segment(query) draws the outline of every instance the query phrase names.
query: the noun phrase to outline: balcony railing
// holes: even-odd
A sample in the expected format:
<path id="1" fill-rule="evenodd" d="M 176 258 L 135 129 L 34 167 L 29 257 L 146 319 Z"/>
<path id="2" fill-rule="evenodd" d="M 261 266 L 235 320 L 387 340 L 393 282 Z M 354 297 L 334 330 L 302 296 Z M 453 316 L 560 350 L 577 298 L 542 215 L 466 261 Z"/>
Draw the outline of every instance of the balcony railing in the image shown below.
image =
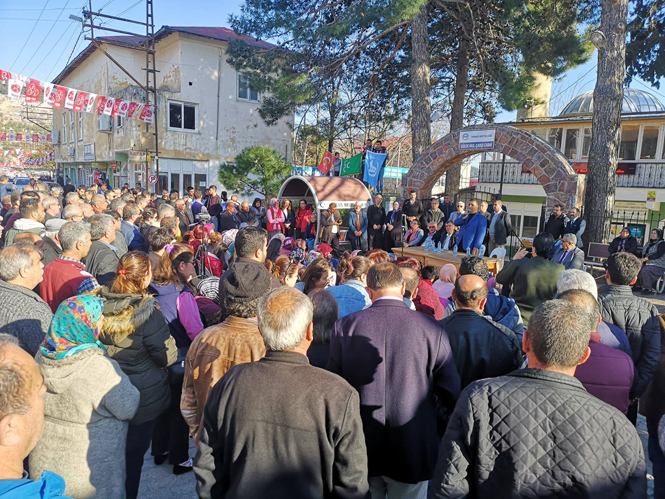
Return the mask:
<path id="1" fill-rule="evenodd" d="M 661 188 L 665 187 L 665 162 L 659 162 L 657 163 L 636 163 L 635 174 L 621 174 L 617 176 L 617 187 L 623 187 L 654 188 Z M 509 184 L 537 184 L 539 183 L 534 174 L 522 172 L 522 165 L 518 163 L 506 162 L 504 173 L 504 183 Z M 481 162 L 479 168 L 479 182 L 483 183 L 500 183 L 501 177 L 501 162 Z"/>

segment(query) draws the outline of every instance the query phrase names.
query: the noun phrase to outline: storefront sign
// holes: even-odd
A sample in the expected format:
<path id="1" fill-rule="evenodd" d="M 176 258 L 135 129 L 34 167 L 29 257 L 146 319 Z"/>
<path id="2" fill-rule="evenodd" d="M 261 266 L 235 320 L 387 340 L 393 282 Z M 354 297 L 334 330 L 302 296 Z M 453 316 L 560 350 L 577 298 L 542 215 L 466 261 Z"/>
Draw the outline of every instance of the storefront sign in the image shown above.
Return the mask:
<path id="1" fill-rule="evenodd" d="M 459 150 L 494 149 L 495 135 L 496 130 L 475 130 L 463 131 L 460 133 L 459 146 Z"/>
<path id="2" fill-rule="evenodd" d="M 94 161 L 95 159 L 95 151 L 94 147 L 95 145 L 94 143 L 90 143 L 88 144 L 84 144 L 84 161 Z"/>
<path id="3" fill-rule="evenodd" d="M 656 200 L 657 191 L 647 191 L 647 202 L 655 202 Z"/>
<path id="4" fill-rule="evenodd" d="M 129 151 L 128 158 L 129 165 L 130 164 L 141 164 L 146 163 L 147 159 L 147 155 L 146 151 Z"/>

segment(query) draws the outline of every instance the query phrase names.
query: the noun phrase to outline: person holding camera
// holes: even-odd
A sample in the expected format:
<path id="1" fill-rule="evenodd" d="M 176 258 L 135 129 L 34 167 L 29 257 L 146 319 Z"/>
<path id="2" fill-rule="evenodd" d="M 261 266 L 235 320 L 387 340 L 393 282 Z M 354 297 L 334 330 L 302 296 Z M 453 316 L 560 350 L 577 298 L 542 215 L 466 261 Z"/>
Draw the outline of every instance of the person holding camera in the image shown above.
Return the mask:
<path id="1" fill-rule="evenodd" d="M 532 255 L 526 248 L 521 248 L 514 256 L 511 262 L 496 275 L 496 282 L 511 289 L 510 297 L 514 299 L 520 310 L 526 326 L 531 315 L 537 306 L 548 300 L 554 299 L 557 291 L 557 280 L 564 269 L 563 265 L 551 261 L 554 254 L 554 238 L 550 233 L 542 232 L 533 239 Z"/>

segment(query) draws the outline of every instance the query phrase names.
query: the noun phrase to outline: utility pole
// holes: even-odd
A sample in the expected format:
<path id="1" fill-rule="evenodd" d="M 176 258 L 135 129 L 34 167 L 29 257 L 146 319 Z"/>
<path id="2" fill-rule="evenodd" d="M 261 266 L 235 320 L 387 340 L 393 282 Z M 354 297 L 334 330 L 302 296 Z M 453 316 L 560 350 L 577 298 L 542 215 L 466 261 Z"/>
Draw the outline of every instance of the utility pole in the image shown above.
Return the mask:
<path id="1" fill-rule="evenodd" d="M 628 0 L 602 0 L 602 8 L 600 29 L 591 33 L 591 41 L 598 49 L 597 77 L 593 99 L 592 133 L 588 163 L 588 172 L 586 176 L 585 215 L 587 226 L 584 240 L 586 246 L 591 242 L 606 242 L 609 236 L 612 211 L 614 206 L 616 186 L 616 170 L 618 162 L 618 151 L 620 143 L 621 117 L 623 98 L 623 86 L 625 74 L 626 25 L 627 19 Z"/>
<path id="2" fill-rule="evenodd" d="M 156 189 L 160 189 L 159 162 L 159 132 L 158 107 L 156 73 L 156 57 L 154 23 L 154 0 L 146 0 L 146 17 L 145 22 L 104 14 L 100 12 L 94 12 L 92 8 L 92 0 L 88 0 L 89 4 L 89 10 L 83 10 L 83 28 L 90 28 L 90 36 L 84 38 L 90 41 L 120 69 L 140 88 L 145 92 L 146 106 L 152 103 L 154 111 L 153 118 L 155 130 L 153 134 L 155 138 L 154 147 L 155 168 L 157 177 Z M 143 46 L 137 50 L 144 50 L 146 54 L 146 67 L 142 68 L 146 73 L 146 84 L 144 85 L 105 50 L 101 43 L 95 37 L 95 30 L 134 36 L 144 38 Z M 102 24 L 94 24 L 95 17 L 128 23 L 146 27 L 145 35 L 128 31 L 108 27 Z M 145 184 L 149 174 L 149 163 L 146 158 Z M 113 41 L 105 40 L 104 44 L 115 45 Z M 145 130 L 149 132 L 150 125 L 146 123 Z M 149 148 L 146 148 L 146 154 L 150 154 Z M 123 44 L 118 46 L 127 47 Z"/>

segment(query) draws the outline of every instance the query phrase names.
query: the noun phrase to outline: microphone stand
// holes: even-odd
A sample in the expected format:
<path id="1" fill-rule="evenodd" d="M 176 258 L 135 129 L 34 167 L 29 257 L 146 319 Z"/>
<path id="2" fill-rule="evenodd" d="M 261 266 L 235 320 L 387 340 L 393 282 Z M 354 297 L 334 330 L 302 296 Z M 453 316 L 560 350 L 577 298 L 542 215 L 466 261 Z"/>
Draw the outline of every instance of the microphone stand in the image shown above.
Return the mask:
<path id="1" fill-rule="evenodd" d="M 402 213 L 401 230 L 401 255 L 403 258 L 404 254 L 404 239 L 406 232 L 406 215 Z"/>

